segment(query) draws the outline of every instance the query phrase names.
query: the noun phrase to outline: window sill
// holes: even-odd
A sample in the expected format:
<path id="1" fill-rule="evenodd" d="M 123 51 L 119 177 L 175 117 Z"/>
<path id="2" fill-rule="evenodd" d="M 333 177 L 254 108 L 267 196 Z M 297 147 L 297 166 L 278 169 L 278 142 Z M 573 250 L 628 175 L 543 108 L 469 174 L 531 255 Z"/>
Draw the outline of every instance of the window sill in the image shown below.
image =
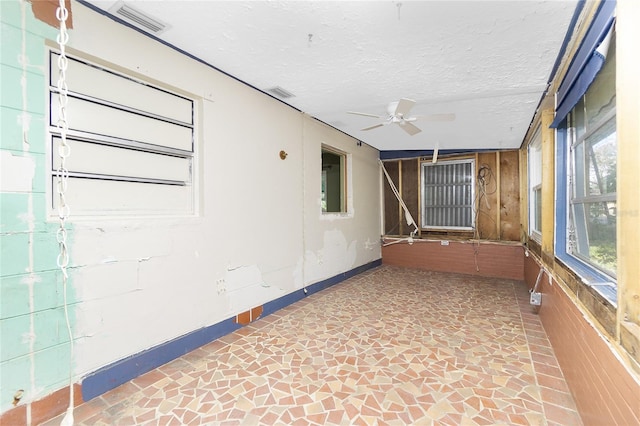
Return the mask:
<path id="1" fill-rule="evenodd" d="M 328 220 L 345 219 L 349 219 L 353 217 L 353 214 L 349 212 L 322 212 L 320 218 L 322 220 Z"/>
<path id="2" fill-rule="evenodd" d="M 556 254 L 556 259 L 560 261 L 565 267 L 575 274 L 577 279 L 586 287 L 591 289 L 600 296 L 609 304 L 617 309 L 617 285 L 613 279 L 603 274 L 571 256 L 565 253 L 561 255 Z"/>

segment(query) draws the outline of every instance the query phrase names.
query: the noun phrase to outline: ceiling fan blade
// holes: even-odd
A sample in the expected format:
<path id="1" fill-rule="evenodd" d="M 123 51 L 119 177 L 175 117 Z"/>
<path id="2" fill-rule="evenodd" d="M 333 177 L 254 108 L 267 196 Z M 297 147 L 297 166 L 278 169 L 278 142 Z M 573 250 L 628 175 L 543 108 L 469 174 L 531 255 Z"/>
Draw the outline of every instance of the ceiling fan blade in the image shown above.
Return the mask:
<path id="1" fill-rule="evenodd" d="M 380 127 L 384 126 L 385 124 L 386 123 L 382 123 L 361 129 L 361 131 L 365 131 Z"/>
<path id="2" fill-rule="evenodd" d="M 455 114 L 451 113 L 447 113 L 443 114 L 435 114 L 418 116 L 412 117 L 418 120 L 423 121 L 452 121 L 456 118 Z"/>
<path id="3" fill-rule="evenodd" d="M 403 116 L 408 115 L 409 111 L 411 110 L 415 103 L 415 101 L 410 99 L 404 98 L 403 98 L 399 100 L 395 110 L 394 115 L 398 115 Z"/>
<path id="4" fill-rule="evenodd" d="M 414 125 L 408 122 L 402 122 L 404 123 L 400 123 L 400 127 L 408 133 L 408 134 L 412 136 L 422 131 L 420 129 Z"/>
<path id="5" fill-rule="evenodd" d="M 359 112 L 347 111 L 348 114 L 352 114 L 357 115 L 371 117 L 382 119 L 386 118 L 378 115 L 377 115 L 366 113 Z"/>

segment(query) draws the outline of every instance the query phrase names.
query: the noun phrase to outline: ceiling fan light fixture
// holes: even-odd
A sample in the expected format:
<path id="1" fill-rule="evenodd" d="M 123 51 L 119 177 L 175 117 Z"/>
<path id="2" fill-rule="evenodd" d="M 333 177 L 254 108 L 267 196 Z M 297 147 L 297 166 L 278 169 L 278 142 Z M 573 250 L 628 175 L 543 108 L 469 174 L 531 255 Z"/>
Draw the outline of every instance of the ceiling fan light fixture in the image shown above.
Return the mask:
<path id="1" fill-rule="evenodd" d="M 423 131 L 412 123 L 424 119 L 431 121 L 450 121 L 455 118 L 455 114 L 433 114 L 429 116 L 410 116 L 409 113 L 417 101 L 406 98 L 402 98 L 398 101 L 390 102 L 387 107 L 387 117 L 361 112 L 347 111 L 347 113 L 352 114 L 376 118 L 382 120 L 379 124 L 361 129 L 361 131 L 365 131 L 377 128 L 390 123 L 398 124 L 405 132 L 411 136 Z"/>

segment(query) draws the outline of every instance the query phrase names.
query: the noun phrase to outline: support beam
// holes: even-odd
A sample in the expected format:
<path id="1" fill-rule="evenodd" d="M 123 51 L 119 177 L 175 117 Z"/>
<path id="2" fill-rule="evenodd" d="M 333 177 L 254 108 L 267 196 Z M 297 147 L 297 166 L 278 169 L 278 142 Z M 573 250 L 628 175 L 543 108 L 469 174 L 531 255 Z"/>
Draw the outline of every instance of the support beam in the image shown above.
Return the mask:
<path id="1" fill-rule="evenodd" d="M 519 181 L 520 187 L 520 222 L 521 226 L 520 231 L 520 239 L 523 243 L 527 241 L 529 233 L 528 214 L 528 207 L 529 203 L 528 196 L 528 164 L 527 145 L 524 145 L 519 151 L 519 163 L 520 177 Z"/>
<path id="2" fill-rule="evenodd" d="M 637 186 L 640 161 L 640 87 L 638 79 L 640 72 L 640 63 L 637 56 L 637 42 L 640 38 L 640 3 L 636 0 L 618 0 L 617 9 L 616 94 L 618 149 L 617 168 L 617 261 L 618 305 L 618 319 L 620 326 L 620 338 L 622 346 L 635 358 L 636 362 L 640 362 L 640 261 L 640 191 Z"/>
<path id="3" fill-rule="evenodd" d="M 542 238 L 542 256 L 546 263 L 552 264 L 554 257 L 554 244 L 555 184 L 555 134 L 554 129 L 549 128 L 554 118 L 554 111 L 550 109 L 542 111 L 541 118 L 541 140 L 542 170 L 542 192 L 541 196 L 542 218 L 541 228 Z"/>
<path id="4" fill-rule="evenodd" d="M 501 223 L 502 222 L 501 217 L 502 206 L 501 197 L 501 164 L 500 151 L 496 151 L 496 168 L 495 172 L 496 186 L 496 213 L 495 211 L 496 219 L 496 229 L 497 239 L 500 240 L 502 239 Z"/>
<path id="5" fill-rule="evenodd" d="M 406 216 L 402 206 L 399 202 L 398 204 L 398 215 L 400 219 L 399 222 L 399 235 L 406 235 L 405 229 L 406 225 Z M 403 188 L 403 175 L 402 162 L 401 159 L 398 163 L 398 182 L 397 189 L 400 195 L 402 194 Z"/>

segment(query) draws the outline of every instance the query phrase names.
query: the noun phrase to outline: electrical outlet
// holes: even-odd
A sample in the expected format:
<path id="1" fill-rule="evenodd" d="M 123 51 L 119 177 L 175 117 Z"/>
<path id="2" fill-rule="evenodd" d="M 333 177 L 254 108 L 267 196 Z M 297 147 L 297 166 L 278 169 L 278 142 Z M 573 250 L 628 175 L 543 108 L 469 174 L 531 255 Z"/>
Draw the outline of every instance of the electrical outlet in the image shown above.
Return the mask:
<path id="1" fill-rule="evenodd" d="M 449 245 L 449 241 L 447 240 L 442 240 L 441 242 L 441 246 L 447 246 Z"/>
<path id="2" fill-rule="evenodd" d="M 218 296 L 219 295 L 226 293 L 226 286 L 224 278 L 221 278 L 216 281 L 217 289 Z"/>
<path id="3" fill-rule="evenodd" d="M 530 304 L 536 306 L 540 306 L 541 304 L 541 298 L 542 294 L 540 293 L 532 292 L 530 296 Z"/>

